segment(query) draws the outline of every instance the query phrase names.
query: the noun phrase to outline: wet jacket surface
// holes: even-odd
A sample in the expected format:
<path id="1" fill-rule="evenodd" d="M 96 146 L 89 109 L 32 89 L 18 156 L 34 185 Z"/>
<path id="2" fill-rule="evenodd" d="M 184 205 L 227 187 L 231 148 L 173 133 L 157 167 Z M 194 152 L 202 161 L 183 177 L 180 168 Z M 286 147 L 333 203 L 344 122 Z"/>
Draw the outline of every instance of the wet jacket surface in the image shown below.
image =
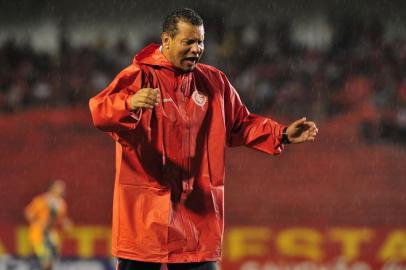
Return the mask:
<path id="1" fill-rule="evenodd" d="M 114 256 L 135 260 L 166 263 L 212 261 L 218 261 L 221 256 L 221 246 L 223 231 L 224 179 L 224 165 L 225 147 L 245 145 L 270 154 L 278 154 L 282 151 L 281 138 L 283 126 L 268 118 L 251 114 L 242 103 L 237 93 L 224 74 L 216 68 L 199 63 L 192 72 L 182 73 L 169 63 L 159 49 L 159 45 L 151 44 L 137 54 L 132 64 L 119 73 L 110 85 L 96 96 L 91 99 L 89 104 L 95 126 L 111 135 L 116 142 L 116 171 L 113 210 L 112 248 Z M 126 109 L 126 99 L 144 87 L 160 88 L 161 99 L 157 107 L 132 112 Z"/>

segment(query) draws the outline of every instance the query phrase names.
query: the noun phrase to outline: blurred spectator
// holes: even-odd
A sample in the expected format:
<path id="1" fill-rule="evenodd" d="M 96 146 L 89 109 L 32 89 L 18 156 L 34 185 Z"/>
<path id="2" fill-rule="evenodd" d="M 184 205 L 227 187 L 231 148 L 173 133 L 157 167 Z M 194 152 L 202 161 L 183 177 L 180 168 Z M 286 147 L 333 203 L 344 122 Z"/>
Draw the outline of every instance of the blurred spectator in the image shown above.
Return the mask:
<path id="1" fill-rule="evenodd" d="M 378 20 L 364 21 L 360 18 L 349 17 L 333 18 L 331 28 L 334 37 L 329 41 L 329 49 L 309 48 L 291 39 L 292 22 L 288 20 L 280 20 L 272 23 L 266 22 L 231 25 L 226 25 L 224 19 L 215 19 L 219 15 L 208 13 L 213 23 L 206 25 L 207 31 L 216 35 L 207 37 L 206 48 L 208 52 L 204 61 L 224 69 L 247 105 L 254 112 L 279 112 L 292 117 L 301 111 L 314 118 L 336 117 L 349 112 L 359 123 L 361 135 L 371 140 L 390 139 L 401 138 L 406 125 L 405 76 L 406 42 L 399 37 L 390 41 L 385 40 L 385 26 Z M 117 72 L 126 66 L 136 48 L 129 48 L 127 42 L 123 37 L 114 45 L 109 48 L 100 36 L 95 44 L 73 47 L 64 33 L 61 37 L 59 54 L 53 55 L 35 52 L 28 43 L 19 45 L 11 39 L 0 45 L 0 112 L 13 112 L 34 106 L 82 105 L 100 89 L 104 88 Z M 319 23 L 328 23 L 325 19 Z M 61 32 L 66 33 L 65 27 Z"/>

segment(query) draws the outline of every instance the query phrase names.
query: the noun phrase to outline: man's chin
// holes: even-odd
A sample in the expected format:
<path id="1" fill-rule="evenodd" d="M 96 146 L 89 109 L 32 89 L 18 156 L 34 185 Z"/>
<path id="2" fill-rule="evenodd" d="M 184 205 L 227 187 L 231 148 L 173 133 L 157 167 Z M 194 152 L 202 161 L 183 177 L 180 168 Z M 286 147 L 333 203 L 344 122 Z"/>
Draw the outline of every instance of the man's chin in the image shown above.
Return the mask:
<path id="1" fill-rule="evenodd" d="M 186 73 L 186 72 L 190 72 L 194 70 L 196 66 L 197 65 L 194 65 L 190 66 L 182 67 L 182 71 Z"/>

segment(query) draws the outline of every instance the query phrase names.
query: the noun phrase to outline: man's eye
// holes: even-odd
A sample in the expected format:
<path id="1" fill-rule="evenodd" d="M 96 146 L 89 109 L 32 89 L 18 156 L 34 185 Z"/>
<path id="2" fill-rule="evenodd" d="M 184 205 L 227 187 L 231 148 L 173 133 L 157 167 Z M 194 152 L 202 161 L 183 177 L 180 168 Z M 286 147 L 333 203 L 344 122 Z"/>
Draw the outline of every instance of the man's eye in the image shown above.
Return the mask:
<path id="1" fill-rule="evenodd" d="M 184 43 L 182 44 L 187 45 L 191 45 L 196 42 L 192 40 L 186 40 L 182 42 Z"/>

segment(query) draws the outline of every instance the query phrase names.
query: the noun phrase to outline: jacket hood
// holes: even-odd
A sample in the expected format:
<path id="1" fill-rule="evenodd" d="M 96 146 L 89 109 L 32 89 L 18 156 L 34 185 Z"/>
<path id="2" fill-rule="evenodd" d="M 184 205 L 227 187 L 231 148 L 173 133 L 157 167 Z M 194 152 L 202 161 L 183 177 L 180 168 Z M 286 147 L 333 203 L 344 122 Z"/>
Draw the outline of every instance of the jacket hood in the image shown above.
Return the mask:
<path id="1" fill-rule="evenodd" d="M 170 63 L 162 53 L 160 50 L 160 46 L 161 45 L 152 43 L 147 46 L 140 51 L 140 52 L 135 55 L 133 62 L 135 64 L 144 64 L 148 65 L 159 66 L 168 68 L 172 70 L 177 70 L 177 68 Z"/>

